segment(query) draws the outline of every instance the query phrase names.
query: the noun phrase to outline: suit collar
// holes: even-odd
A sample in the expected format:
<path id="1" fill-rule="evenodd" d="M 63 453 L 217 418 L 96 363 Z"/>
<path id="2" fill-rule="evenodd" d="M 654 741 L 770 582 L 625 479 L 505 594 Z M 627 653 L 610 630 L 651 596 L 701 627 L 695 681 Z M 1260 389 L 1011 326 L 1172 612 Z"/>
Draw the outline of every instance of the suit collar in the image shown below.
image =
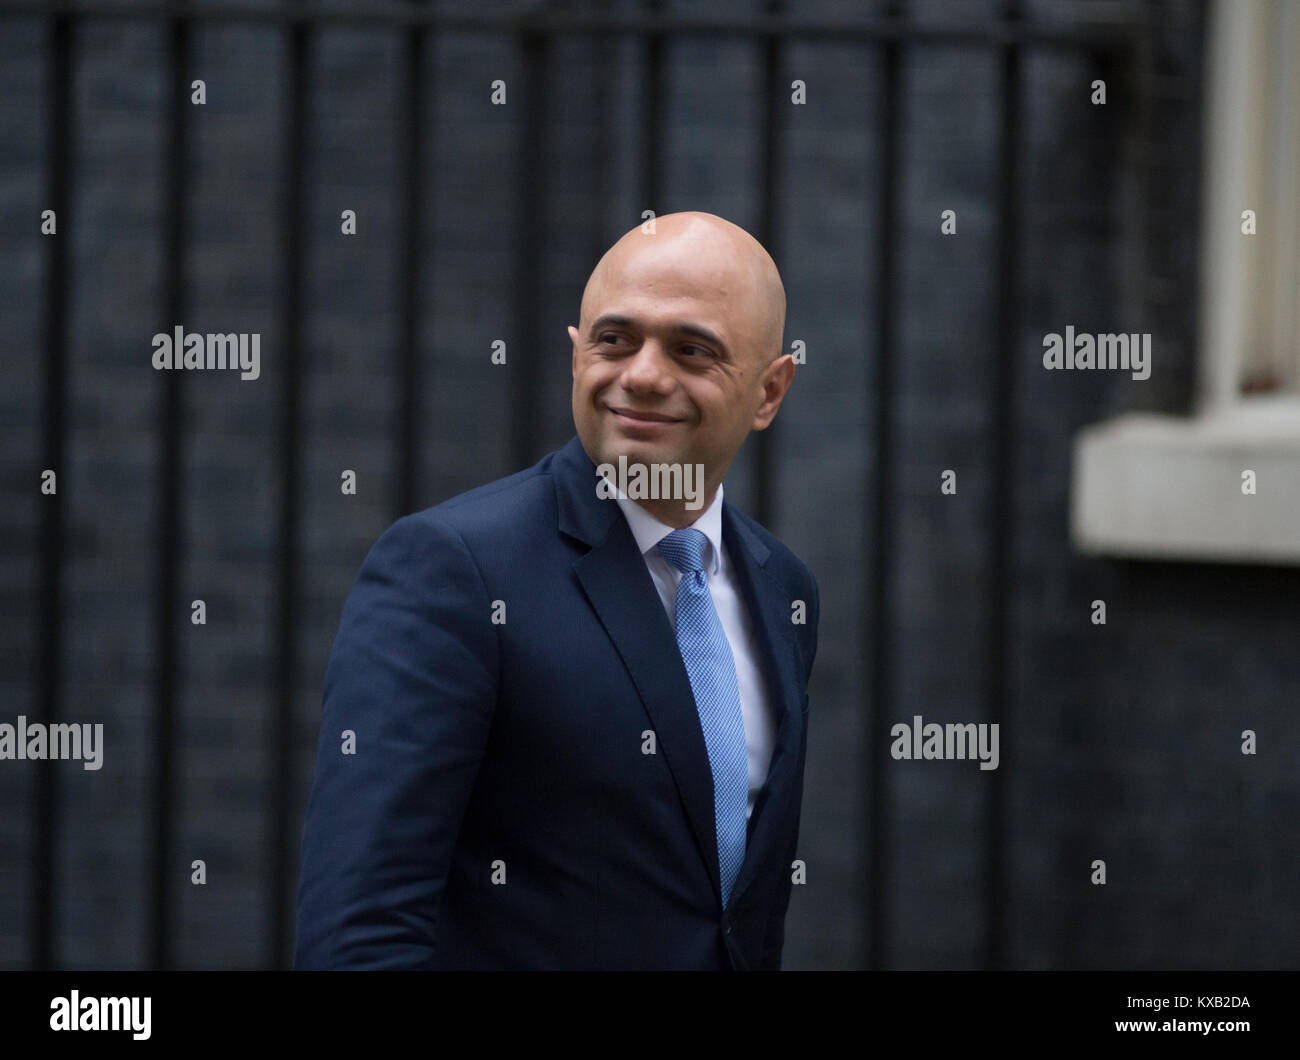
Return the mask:
<path id="1" fill-rule="evenodd" d="M 557 452 L 551 468 L 556 486 L 559 531 L 585 544 L 594 546 L 604 541 L 622 513 L 618 504 L 598 497 L 596 490 L 597 474 L 595 465 L 585 451 L 577 435 Z M 735 518 L 735 511 L 723 498 L 720 523 L 725 527 L 729 521 L 734 529 L 734 537 L 760 567 L 766 564 L 770 552 L 748 527 Z"/>
<path id="2" fill-rule="evenodd" d="M 662 539 L 673 532 L 674 528 L 663 523 L 635 501 L 619 496 L 614 500 L 625 517 L 639 549 L 643 556 L 655 548 Z M 721 569 L 722 549 L 722 508 L 724 500 L 724 489 L 720 483 L 713 502 L 698 517 L 690 526 L 706 535 L 710 547 L 706 549 L 703 561 L 709 577 L 715 577 Z"/>
<path id="3" fill-rule="evenodd" d="M 556 453 L 551 470 L 555 481 L 559 531 L 591 547 L 605 541 L 617 518 L 621 519 L 617 506 L 599 498 L 596 492 L 597 473 L 595 466 L 583 448 L 579 439 L 576 435 Z"/>

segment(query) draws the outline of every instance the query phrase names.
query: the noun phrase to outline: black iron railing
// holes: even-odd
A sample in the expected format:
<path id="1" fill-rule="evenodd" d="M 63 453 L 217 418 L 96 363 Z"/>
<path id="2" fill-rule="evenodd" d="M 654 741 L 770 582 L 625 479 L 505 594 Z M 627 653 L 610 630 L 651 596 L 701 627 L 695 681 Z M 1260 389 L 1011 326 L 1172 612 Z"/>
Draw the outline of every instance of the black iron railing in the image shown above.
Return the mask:
<path id="1" fill-rule="evenodd" d="M 893 714 L 895 668 L 891 624 L 897 539 L 890 513 L 897 486 L 893 478 L 902 137 L 900 58 L 912 44 L 950 44 L 995 49 L 1001 58 L 1000 118 L 997 139 L 997 350 L 1013 350 L 1018 322 L 1023 62 L 1029 48 L 1063 48 L 1089 52 L 1108 62 L 1141 54 L 1144 11 L 1139 4 L 1095 2 L 1070 7 L 1068 19 L 1029 21 L 1011 1 L 997 21 L 917 24 L 896 3 L 884 17 L 842 22 L 802 20 L 772 1 L 754 18 L 669 15 L 653 0 L 630 14 L 543 8 L 526 14 L 455 12 L 420 3 L 367 2 L 266 6 L 235 3 L 31 2 L 0 0 L 0 18 L 47 16 L 51 25 L 48 50 L 49 150 L 46 200 L 62 219 L 71 201 L 73 46 L 79 25 L 95 19 L 146 20 L 166 25 L 169 81 L 165 139 L 164 320 L 185 320 L 183 298 L 189 229 L 184 168 L 190 145 L 183 107 L 189 95 L 190 41 L 195 25 L 240 23 L 276 26 L 289 34 L 283 173 L 288 210 L 283 219 L 281 268 L 288 296 L 283 308 L 285 383 L 279 406 L 277 644 L 266 909 L 267 967 L 288 965 L 292 934 L 291 854 L 299 834 L 292 816 L 291 713 L 298 659 L 301 388 L 289 383 L 311 370 L 303 345 L 305 196 L 311 132 L 308 73 L 314 36 L 323 26 L 387 26 L 404 37 L 399 75 L 402 134 L 397 240 L 392 249 L 401 279 L 393 517 L 412 511 L 416 496 L 419 393 L 431 383 L 419 354 L 421 276 L 428 275 L 419 234 L 436 178 L 422 163 L 420 135 L 427 132 L 425 49 L 437 34 L 493 33 L 515 38 L 522 54 L 526 116 L 518 144 L 520 173 L 541 172 L 547 128 L 547 50 L 557 38 L 574 35 L 639 40 L 644 48 L 644 202 L 660 201 L 665 122 L 661 83 L 666 51 L 690 36 L 750 40 L 761 51 L 763 112 L 757 235 L 779 261 L 784 188 L 783 50 L 791 42 L 854 42 L 877 49 L 883 58 L 880 190 L 876 214 L 875 368 L 869 448 L 875 455 L 874 481 L 862 525 L 874 528 L 870 591 L 864 595 L 861 636 L 869 679 L 868 734 L 884 733 Z M 184 530 L 181 505 L 184 413 L 179 373 L 163 373 L 157 537 L 153 738 L 157 751 L 150 788 L 148 962 L 160 970 L 173 964 L 176 848 L 178 635 L 173 611 Z M 993 401 L 989 673 L 985 690 L 987 722 L 999 723 L 1007 690 L 1015 377 L 1010 356 L 999 358 Z M 69 292 L 74 279 L 64 239 L 45 241 L 43 466 L 63 468 L 67 433 Z M 64 500 L 58 495 L 43 499 L 39 560 L 40 616 L 35 672 L 39 721 L 50 724 L 60 716 L 58 664 L 64 647 L 61 593 L 66 541 Z M 56 859 L 59 788 L 55 771 L 35 773 L 29 961 L 36 968 L 53 967 L 60 881 Z M 871 768 L 867 836 L 870 878 L 864 892 L 869 967 L 887 966 L 885 865 L 889 856 L 889 790 L 883 769 Z M 984 964 L 1003 965 L 1004 843 L 1002 769 L 990 776 Z M 528 223 L 518 232 L 514 290 L 520 292 L 515 333 L 529 338 L 542 316 L 540 225 Z M 535 359 L 521 358 L 511 376 L 511 450 L 516 468 L 535 461 L 540 431 L 530 411 L 537 386 Z M 755 516 L 769 523 L 775 430 L 756 437 Z M 885 741 L 871 736 L 866 761 L 883 760 Z"/>

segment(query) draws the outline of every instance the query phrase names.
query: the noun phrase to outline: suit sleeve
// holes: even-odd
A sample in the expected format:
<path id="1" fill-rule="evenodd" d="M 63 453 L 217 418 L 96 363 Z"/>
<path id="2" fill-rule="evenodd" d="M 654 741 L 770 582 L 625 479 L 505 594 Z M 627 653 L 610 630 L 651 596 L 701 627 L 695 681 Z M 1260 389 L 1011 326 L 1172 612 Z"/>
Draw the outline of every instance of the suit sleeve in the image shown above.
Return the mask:
<path id="1" fill-rule="evenodd" d="M 797 770 L 800 791 L 799 804 L 796 808 L 795 826 L 782 866 L 783 875 L 776 905 L 765 933 L 763 953 L 760 965 L 761 970 L 779 971 L 781 967 L 784 939 L 784 925 L 793 886 L 791 865 L 796 858 L 802 803 L 802 788 L 807 742 L 806 731 Z M 808 624 L 805 652 L 806 664 L 804 685 L 806 702 L 808 680 L 816 653 L 819 616 L 819 592 L 814 577 L 809 573 L 810 620 Z"/>
<path id="2" fill-rule="evenodd" d="M 499 647 L 486 587 L 466 543 L 456 531 L 423 514 L 400 519 L 384 533 L 368 555 L 345 604 L 326 674 L 316 769 L 304 826 L 294 966 L 304 969 L 390 969 L 427 967 L 436 946 L 438 907 L 453 850 L 487 740 L 496 697 Z"/>

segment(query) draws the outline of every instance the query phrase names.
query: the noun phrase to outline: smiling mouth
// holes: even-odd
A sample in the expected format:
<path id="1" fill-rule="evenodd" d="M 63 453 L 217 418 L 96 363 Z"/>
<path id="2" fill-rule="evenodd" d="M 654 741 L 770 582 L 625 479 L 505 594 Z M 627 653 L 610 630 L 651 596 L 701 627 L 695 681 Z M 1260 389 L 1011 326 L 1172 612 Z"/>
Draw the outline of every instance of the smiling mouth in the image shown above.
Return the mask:
<path id="1" fill-rule="evenodd" d="M 637 423 L 672 423 L 681 422 L 679 419 L 662 415 L 662 414 L 610 407 L 607 407 L 610 412 L 619 417 Z"/>

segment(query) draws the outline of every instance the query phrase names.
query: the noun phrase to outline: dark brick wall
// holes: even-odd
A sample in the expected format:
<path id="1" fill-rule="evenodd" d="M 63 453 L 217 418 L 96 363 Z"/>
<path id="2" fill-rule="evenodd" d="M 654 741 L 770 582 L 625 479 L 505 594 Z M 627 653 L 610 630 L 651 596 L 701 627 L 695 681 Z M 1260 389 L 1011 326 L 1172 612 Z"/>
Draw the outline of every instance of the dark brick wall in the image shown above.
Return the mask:
<path id="1" fill-rule="evenodd" d="M 777 84 L 806 80 L 809 105 L 788 110 L 776 243 L 789 298 L 786 340 L 804 339 L 809 353 L 776 425 L 772 526 L 819 576 L 823 600 L 801 843 L 809 883 L 794 892 L 787 929 L 787 967 L 856 967 L 867 958 L 869 887 L 885 887 L 883 954 L 894 968 L 978 967 L 985 961 L 987 844 L 1002 829 L 1008 889 L 999 912 L 1006 963 L 1027 968 L 1295 965 L 1300 864 L 1283 827 L 1297 818 L 1297 574 L 1241 568 L 1080 560 L 1066 538 L 1070 438 L 1079 427 L 1128 407 L 1185 409 L 1193 379 L 1202 9 L 1191 0 L 1156 5 L 1157 95 L 1140 108 L 1134 64 L 1068 48 L 1034 49 L 1023 65 L 1020 325 L 1013 350 L 997 342 L 999 55 L 982 45 L 910 44 L 902 57 L 894 419 L 890 641 L 895 693 L 889 720 L 984 721 L 990 621 L 994 364 L 1012 358 L 1015 380 L 1008 694 L 1002 709 L 1004 817 L 990 821 L 990 775 L 969 763 L 893 763 L 881 732 L 868 755 L 868 636 L 861 623 L 872 580 L 882 63 L 877 47 L 842 41 L 786 44 Z M 314 35 L 308 57 L 308 181 L 288 195 L 284 179 L 287 36 L 273 27 L 204 23 L 193 33 L 192 74 L 208 81 L 208 105 L 187 109 L 189 234 L 183 320 L 164 320 L 164 34 L 146 22 L 87 21 L 76 29 L 72 209 L 58 224 L 71 253 L 69 451 L 59 477 L 68 519 L 60 716 L 106 723 L 106 767 L 96 774 L 53 763 L 59 776 L 57 954 L 67 968 L 146 965 L 154 593 L 161 381 L 149 365 L 151 334 L 171 327 L 262 333 L 262 379 L 183 377 L 183 550 L 180 560 L 175 956 L 184 968 L 265 966 L 268 939 L 282 398 L 290 386 L 301 395 L 299 640 L 293 717 L 291 870 L 311 772 L 323 674 L 341 605 L 363 556 L 396 511 L 402 212 L 400 34 L 378 27 L 327 28 Z M 646 203 L 642 48 L 633 40 L 559 40 L 549 49 L 541 170 L 523 164 L 523 54 L 509 36 L 442 34 L 425 47 L 419 354 L 417 508 L 514 470 L 509 373 L 533 366 L 538 457 L 570 436 L 568 336 L 586 275 L 601 252 L 646 210 L 708 209 L 753 229 L 759 224 L 762 56 L 751 41 L 695 39 L 665 49 L 661 201 Z M 0 517 L 0 721 L 35 710 L 36 545 L 40 522 L 43 209 L 48 28 L 41 19 L 0 16 L 0 389 L 3 507 Z M 25 966 L 34 763 L 0 763 L 0 968 Z M 1041 335 L 1070 323 L 1091 330 L 1153 330 L 1152 381 L 1042 372 Z M 287 379 L 282 358 L 285 220 L 296 202 L 305 211 L 304 371 Z M 516 250 L 525 225 L 540 232 L 535 328 L 524 334 Z M 868 863 L 868 782 L 881 769 L 890 795 L 885 863 Z M 916 20 L 983 22 L 999 5 L 926 2 L 909 5 Z M 732 501 L 754 504 L 752 443 L 727 481 Z M 851 18 L 885 4 L 800 3 L 799 16 Z M 487 84 L 507 80 L 510 106 L 489 106 Z M 1259 731 L 1260 755 L 1240 756 L 1239 731 Z M 1108 106 L 1089 105 L 1089 83 L 1107 77 Z M 942 469 L 958 470 L 958 495 L 938 494 Z M 1092 599 L 1108 601 L 1108 626 L 1088 622 Z M 207 886 L 188 884 L 192 859 L 207 860 Z M 1109 884 L 1090 886 L 1089 864 L 1105 858 Z M 958 235 L 939 235 L 941 210 L 957 211 Z M 208 625 L 188 623 L 193 598 L 207 601 Z M 508 342 L 508 367 L 489 364 L 495 338 Z M 357 236 L 339 233 L 341 210 L 357 210 Z M 1032 17 L 1059 17 L 1065 4 L 1028 4 Z M 343 468 L 358 473 L 356 497 L 338 491 Z"/>

